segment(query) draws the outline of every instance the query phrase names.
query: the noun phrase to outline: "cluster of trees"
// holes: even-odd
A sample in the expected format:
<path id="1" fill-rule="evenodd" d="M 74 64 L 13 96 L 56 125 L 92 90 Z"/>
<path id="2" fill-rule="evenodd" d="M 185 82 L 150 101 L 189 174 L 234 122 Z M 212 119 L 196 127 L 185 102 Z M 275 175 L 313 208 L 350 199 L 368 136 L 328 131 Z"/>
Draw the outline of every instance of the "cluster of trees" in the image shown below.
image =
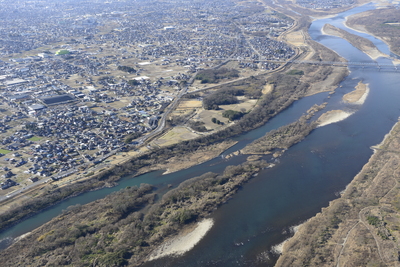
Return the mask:
<path id="1" fill-rule="evenodd" d="M 304 75 L 304 71 L 302 70 L 293 69 L 288 72 L 286 73 L 289 75 Z"/>
<path id="2" fill-rule="evenodd" d="M 242 118 L 245 113 L 238 111 L 231 110 L 227 110 L 223 112 L 222 116 L 229 119 L 230 121 L 237 120 L 241 118 Z"/>
<path id="3" fill-rule="evenodd" d="M 136 70 L 133 68 L 128 66 L 124 66 L 120 65 L 121 66 L 118 66 L 117 70 L 118 68 L 118 70 L 130 73 L 136 73 Z"/>
<path id="4" fill-rule="evenodd" d="M 182 98 L 191 99 L 199 98 L 200 96 L 201 95 L 197 93 L 193 93 L 191 94 L 186 94 L 182 96 Z"/>
<path id="5" fill-rule="evenodd" d="M 128 84 L 132 86 L 136 86 L 141 84 L 140 81 L 136 80 L 130 80 L 129 79 Z"/>
<path id="6" fill-rule="evenodd" d="M 249 154 L 266 153 L 278 148 L 286 149 L 295 144 L 301 141 L 306 136 L 314 129 L 316 128 L 317 124 L 316 122 L 309 123 L 304 119 L 300 117 L 300 120 L 271 131 L 264 136 L 254 141 L 243 149 L 242 153 Z"/>
<path id="7" fill-rule="evenodd" d="M 190 128 L 191 128 L 195 131 L 202 132 L 206 132 L 208 131 L 206 127 L 203 125 L 206 123 L 199 121 L 190 121 L 189 124 Z"/>
<path id="8" fill-rule="evenodd" d="M 213 117 L 211 120 L 212 122 L 219 125 L 223 125 L 224 123 L 217 119 Z"/>
<path id="9" fill-rule="evenodd" d="M 239 77 L 239 71 L 234 69 L 222 68 L 218 69 L 210 69 L 199 71 L 195 78 L 195 79 L 200 80 L 201 80 L 201 83 L 217 83 L 220 79 L 233 78 Z"/>
<path id="10" fill-rule="evenodd" d="M 115 77 L 109 76 L 104 76 L 100 78 L 99 79 L 99 83 L 102 84 L 104 83 L 115 84 L 116 82 L 114 78 Z"/>
<path id="11" fill-rule="evenodd" d="M 226 90 L 220 90 L 214 93 L 207 96 L 203 99 L 203 105 L 204 109 L 209 110 L 217 110 L 219 109 L 219 105 L 225 105 L 234 104 L 238 103 L 238 100 L 236 96 L 240 95 L 244 95 L 242 90 L 228 89 L 224 89 Z"/>
<path id="12" fill-rule="evenodd" d="M 37 123 L 33 122 L 29 122 L 25 124 L 25 128 L 28 130 L 30 130 L 34 131 L 38 130 L 38 128 Z"/>
<path id="13" fill-rule="evenodd" d="M 263 87 L 266 83 L 265 78 L 257 78 L 253 76 L 247 79 L 239 81 L 229 85 L 222 85 L 219 90 L 210 94 L 203 98 L 203 107 L 208 110 L 218 110 L 220 105 L 225 105 L 234 104 L 238 102 L 237 96 L 245 96 L 251 99 L 259 99 L 262 95 L 262 91 Z"/>
<path id="14" fill-rule="evenodd" d="M 82 266 L 139 266 L 154 248 L 162 243 L 166 237 L 170 236 L 181 230 L 182 226 L 207 216 L 211 211 L 224 202 L 248 180 L 261 169 L 268 165 L 263 161 L 255 161 L 236 166 L 228 166 L 222 174 L 207 173 L 201 176 L 183 182 L 176 189 L 172 189 L 158 200 L 152 186 L 143 184 L 139 187 L 129 187 L 113 193 L 100 200 L 81 206 L 77 206 L 70 208 L 57 218 L 44 225 L 30 235 L 15 244 L 6 251 L 0 253 L 0 266 L 25 266 L 29 265 L 42 266 L 61 266 L 65 265 Z"/>

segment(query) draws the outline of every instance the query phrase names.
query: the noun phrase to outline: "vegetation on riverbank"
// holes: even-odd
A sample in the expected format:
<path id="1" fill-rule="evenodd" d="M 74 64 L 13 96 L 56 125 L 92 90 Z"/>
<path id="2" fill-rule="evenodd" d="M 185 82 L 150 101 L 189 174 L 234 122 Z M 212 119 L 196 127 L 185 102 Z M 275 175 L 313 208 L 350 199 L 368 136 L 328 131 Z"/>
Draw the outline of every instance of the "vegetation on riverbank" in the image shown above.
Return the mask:
<path id="1" fill-rule="evenodd" d="M 268 164 L 262 161 L 252 161 L 236 166 L 228 166 L 221 175 L 210 173 L 186 181 L 164 195 L 160 200 L 156 201 L 152 186 L 144 185 L 124 189 L 109 195 L 103 199 L 81 206 L 73 207 L 48 223 L 42 226 L 6 250 L 0 253 L 0 266 L 60 266 L 64 265 L 83 266 L 138 266 L 145 260 L 156 246 L 161 244 L 166 238 L 179 232 L 184 226 L 203 218 L 237 191 L 243 183 L 252 177 Z"/>
<path id="2" fill-rule="evenodd" d="M 221 85 L 217 91 L 212 92 L 204 97 L 203 101 L 203 105 L 204 109 L 209 110 L 217 110 L 220 108 L 219 105 L 226 105 L 238 103 L 238 99 L 237 96 L 245 96 L 251 99 L 259 99 L 262 95 L 262 89 L 266 82 L 264 78 L 258 77 L 250 77 L 250 78 L 232 83 L 228 85 Z"/>
<path id="3" fill-rule="evenodd" d="M 20 205 L 12 208 L 6 212 L 0 215 L 0 228 L 3 232 L 8 227 L 44 209 L 70 197 L 75 196 L 88 191 L 107 187 L 116 186 L 115 182 L 121 178 L 117 176 L 108 176 L 107 178 L 97 175 L 89 180 L 78 182 L 70 185 L 58 188 L 54 188 L 51 186 L 47 186 L 42 189 L 40 196 L 25 201 Z"/>
<path id="4" fill-rule="evenodd" d="M 247 147 L 241 151 L 245 154 L 252 154 L 271 153 L 275 149 L 287 149 L 291 146 L 299 142 L 312 131 L 316 127 L 316 123 L 308 123 L 305 121 L 298 121 L 282 127 L 276 130 L 272 131 L 262 138 L 257 140 Z"/>
<path id="5" fill-rule="evenodd" d="M 346 40 L 352 45 L 360 50 L 364 52 L 372 58 L 376 58 L 380 56 L 384 56 L 384 54 L 379 51 L 372 41 L 354 34 L 352 34 L 342 29 L 336 27 L 330 24 L 325 24 L 323 28 L 324 33 L 331 35 L 340 37 Z"/>
<path id="6" fill-rule="evenodd" d="M 391 51 L 400 56 L 400 10 L 392 8 L 387 8 L 385 9 L 377 9 L 371 10 L 348 17 L 346 24 L 350 27 L 362 31 L 366 31 L 377 37 L 382 39 L 389 44 Z"/>
<path id="7" fill-rule="evenodd" d="M 376 152 L 346 189 L 341 198 L 332 201 L 328 208 L 323 209 L 321 213 L 311 219 L 302 226 L 292 239 L 285 244 L 283 253 L 275 266 L 399 266 L 399 257 L 398 240 L 400 240 L 400 221 L 399 217 L 400 205 L 400 189 L 399 185 L 400 179 L 399 167 L 400 139 L 400 124 L 397 123 L 383 143 L 375 147 Z"/>
<path id="8" fill-rule="evenodd" d="M 264 136 L 254 141 L 243 149 L 240 151 L 244 154 L 265 154 L 272 153 L 276 149 L 283 149 L 285 150 L 304 139 L 308 135 L 316 128 L 318 124 L 314 121 L 309 123 L 307 120 L 308 115 L 303 115 L 299 120 L 290 124 L 281 127 L 275 130 L 269 132 Z"/>

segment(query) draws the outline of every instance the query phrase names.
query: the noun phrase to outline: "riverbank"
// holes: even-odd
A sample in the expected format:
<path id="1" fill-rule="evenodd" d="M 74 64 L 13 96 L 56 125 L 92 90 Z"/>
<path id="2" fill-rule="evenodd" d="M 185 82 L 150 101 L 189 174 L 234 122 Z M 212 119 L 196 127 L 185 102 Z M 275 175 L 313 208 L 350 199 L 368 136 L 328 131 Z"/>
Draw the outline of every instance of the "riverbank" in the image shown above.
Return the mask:
<path id="1" fill-rule="evenodd" d="M 301 227 L 300 231 L 291 239 L 284 244 L 283 253 L 275 266 L 388 266 L 400 266 L 398 259 L 399 221 L 399 193 L 398 184 L 400 180 L 398 166 L 400 146 L 400 125 L 396 123 L 380 144 L 372 147 L 374 151 L 373 155 L 342 193 L 342 197 L 330 202 L 329 207 L 325 208 Z M 368 84 L 364 84 L 360 82 L 355 91 L 348 94 L 342 100 L 356 104 L 363 104 L 369 92 Z M 375 22 L 370 16 L 370 23 Z"/>
<path id="2" fill-rule="evenodd" d="M 274 153 L 274 157 L 280 156 L 290 147 L 304 139 L 308 135 L 317 127 L 317 122 L 308 122 L 314 116 L 316 112 L 326 107 L 326 103 L 319 105 L 315 105 L 308 110 L 307 114 L 300 117 L 297 121 L 287 125 L 281 127 L 275 130 L 269 132 L 262 137 L 254 141 L 245 147 L 241 150 L 236 153 L 240 154 L 269 154 Z M 235 155 L 236 151 L 232 154 Z"/>
<path id="3" fill-rule="evenodd" d="M 346 31 L 329 24 L 325 24 L 323 28 L 321 29 L 321 33 L 325 35 L 329 35 L 336 36 L 342 38 L 346 40 L 354 46 L 366 54 L 372 59 L 375 60 L 380 57 L 389 57 L 389 56 L 379 51 L 375 45 L 369 40 L 353 34 L 351 34 Z"/>
<path id="4" fill-rule="evenodd" d="M 200 164 L 217 157 L 222 153 L 231 147 L 238 143 L 232 140 L 227 140 L 220 143 L 214 144 L 198 150 L 194 152 L 187 155 L 180 155 L 170 158 L 166 164 L 159 164 L 153 167 L 157 170 L 164 169 L 167 169 L 163 174 L 167 174 L 179 171 Z"/>
<path id="5" fill-rule="evenodd" d="M 346 27 L 357 32 L 367 34 L 373 35 L 375 34 L 371 33 L 365 29 L 365 27 L 361 25 L 354 25 L 356 24 L 350 25 L 351 24 L 347 23 L 347 19 L 346 22 L 344 24 Z M 394 45 L 390 43 L 388 39 L 381 37 L 379 37 L 375 35 L 374 37 L 380 40 L 386 44 L 387 46 L 391 47 Z M 400 64 L 400 59 L 391 57 L 389 58 L 392 60 L 393 64 Z M 385 54 L 384 53 L 385 57 L 390 57 Z M 400 57 L 400 55 L 396 55 L 399 57 Z"/>
<path id="6" fill-rule="evenodd" d="M 379 263 L 383 266 L 400 266 L 397 254 L 397 241 L 400 237 L 400 232 L 398 228 L 400 221 L 398 214 L 400 189 L 399 188 L 400 176 L 398 170 L 398 165 L 400 149 L 400 123 L 396 123 L 374 154 L 360 172 L 347 187 L 341 198 L 334 200 L 318 214 L 302 226 L 292 239 L 285 243 L 282 255 L 275 266 L 301 266 L 307 263 L 312 266 L 346 266 L 350 263 L 354 266 L 366 266 L 370 264 Z"/>
<path id="7" fill-rule="evenodd" d="M 391 21 L 397 22 L 400 15 L 400 10 L 391 8 L 383 8 L 379 9 L 371 10 L 358 14 L 346 17 L 345 20 L 344 25 L 349 28 L 355 31 L 372 35 L 386 44 L 390 47 L 390 51 L 400 57 L 400 51 L 399 47 L 400 41 L 400 28 L 395 25 L 391 25 L 386 22 Z M 392 58 L 395 63 L 399 65 L 400 60 Z"/>

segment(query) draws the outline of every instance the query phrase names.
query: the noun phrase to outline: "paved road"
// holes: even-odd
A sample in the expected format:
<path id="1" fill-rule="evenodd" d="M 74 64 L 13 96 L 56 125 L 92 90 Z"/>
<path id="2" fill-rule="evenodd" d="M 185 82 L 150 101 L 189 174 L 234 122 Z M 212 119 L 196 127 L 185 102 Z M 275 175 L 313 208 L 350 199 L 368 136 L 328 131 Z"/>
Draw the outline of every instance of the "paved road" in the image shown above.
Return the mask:
<path id="1" fill-rule="evenodd" d="M 187 85 L 182 89 L 181 90 L 172 102 L 165 110 L 156 129 L 154 130 L 150 133 L 136 140 L 139 144 L 140 145 L 144 143 L 147 140 L 155 136 L 160 133 L 161 133 L 165 126 L 167 117 L 176 107 L 179 102 L 179 101 L 183 95 L 187 93 L 189 87 L 193 82 L 197 73 L 195 73 L 192 78 L 188 81 Z"/>
<path id="2" fill-rule="evenodd" d="M 43 184 L 52 181 L 52 178 L 50 177 L 46 177 L 42 179 L 25 186 L 12 192 L 11 192 L 4 196 L 0 196 L 0 202 L 11 198 L 19 195 L 20 194 L 30 190 L 31 189 L 35 187 Z M 58 177 L 62 178 L 70 175 L 78 171 L 79 170 L 75 169 L 75 168 L 64 172 L 58 173 L 56 177 Z"/>
<path id="3" fill-rule="evenodd" d="M 47 178 L 39 180 L 40 181 L 35 182 L 24 187 L 16 190 L 4 196 L 0 196 L 0 202 L 1 202 L 8 199 L 16 196 L 20 194 L 25 191 L 32 189 L 32 188 L 48 182 L 48 180 L 52 180 L 52 179 L 47 177 Z"/>

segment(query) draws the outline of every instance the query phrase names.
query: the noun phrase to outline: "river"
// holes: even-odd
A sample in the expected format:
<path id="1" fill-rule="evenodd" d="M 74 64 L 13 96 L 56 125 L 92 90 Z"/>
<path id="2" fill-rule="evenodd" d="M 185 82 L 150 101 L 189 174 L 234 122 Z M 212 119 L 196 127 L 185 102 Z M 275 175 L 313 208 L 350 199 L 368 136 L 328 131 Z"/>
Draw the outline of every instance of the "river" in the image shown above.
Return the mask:
<path id="1" fill-rule="evenodd" d="M 212 214 L 215 224 L 203 239 L 190 251 L 178 258 L 165 258 L 147 263 L 146 266 L 273 266 L 277 257 L 270 249 L 291 236 L 293 227 L 303 222 L 317 213 L 339 194 L 360 170 L 372 154 L 371 146 L 381 142 L 384 136 L 397 121 L 400 114 L 399 102 L 400 91 L 397 85 L 400 81 L 400 72 L 355 68 L 351 67 L 351 73 L 332 96 L 323 93 L 304 98 L 296 102 L 262 127 L 237 137 L 238 143 L 223 154 L 228 154 L 239 149 L 269 131 L 296 120 L 313 105 L 328 102 L 327 108 L 323 111 L 339 109 L 354 113 L 344 121 L 317 128 L 305 140 L 289 149 L 279 160 L 274 168 L 264 170 L 251 180 L 229 201 Z M 163 175 L 161 171 L 145 174 L 135 178 L 126 177 L 115 187 L 86 193 L 63 202 L 26 220 L 4 232 L 0 236 L 4 244 L 9 240 L 32 230 L 59 214 L 70 205 L 85 204 L 124 187 L 144 183 L 154 184 L 160 192 L 167 190 L 168 183 L 176 186 L 186 179 L 200 175 L 206 171 L 221 172 L 226 166 L 239 164 L 245 160 L 247 156 L 237 156 L 227 160 L 221 157 L 179 172 Z M 308 31 L 313 39 L 332 49 L 349 61 L 356 62 L 373 62 L 370 58 L 341 38 L 321 35 L 321 27 L 326 23 L 349 30 L 342 24 L 346 16 L 375 8 L 371 3 L 342 13 L 332 18 L 315 20 Z M 368 97 L 363 105 L 346 104 L 341 101 L 343 95 L 351 91 L 360 80 L 369 84 L 370 90 Z M 371 36 L 348 30 L 353 33 L 372 40 L 383 53 L 390 53 L 385 43 Z M 390 60 L 381 58 L 376 61 L 383 64 L 391 64 Z"/>

